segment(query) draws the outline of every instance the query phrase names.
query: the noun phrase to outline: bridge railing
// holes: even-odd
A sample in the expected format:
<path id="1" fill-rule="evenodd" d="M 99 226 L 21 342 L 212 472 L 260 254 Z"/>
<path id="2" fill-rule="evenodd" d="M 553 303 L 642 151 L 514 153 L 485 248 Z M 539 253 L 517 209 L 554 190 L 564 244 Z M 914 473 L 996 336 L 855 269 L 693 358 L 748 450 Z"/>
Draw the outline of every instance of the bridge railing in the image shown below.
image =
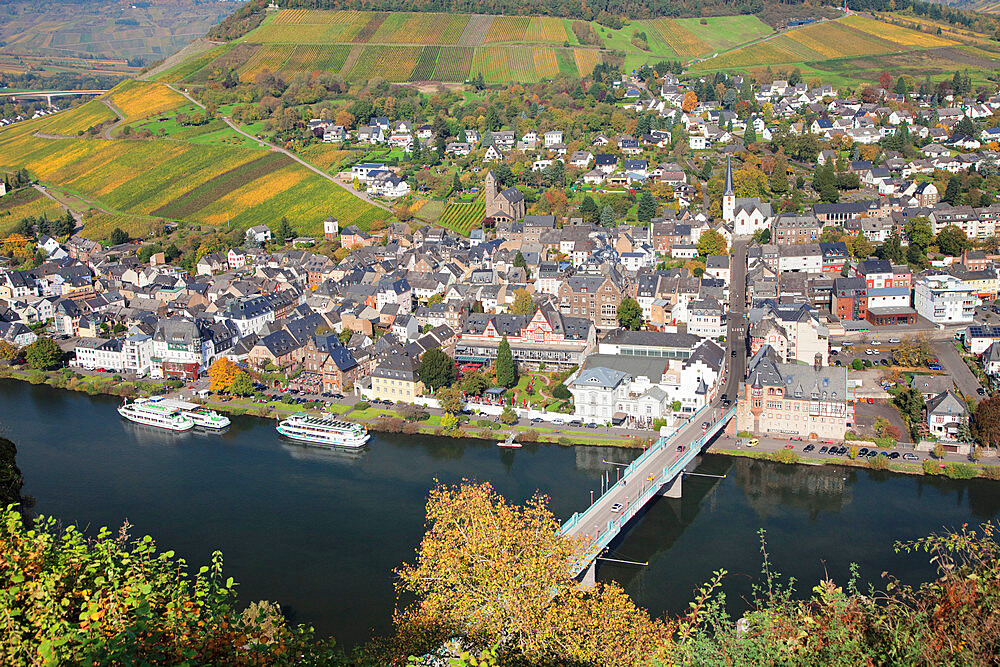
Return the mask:
<path id="1" fill-rule="evenodd" d="M 651 497 L 658 492 L 663 483 L 672 479 L 697 455 L 704 443 L 718 431 L 720 427 L 735 415 L 735 404 L 721 416 L 703 435 L 691 442 L 688 450 L 669 465 L 664 467 L 661 475 L 639 494 L 634 501 L 628 504 L 617 518 L 610 520 L 604 530 L 596 535 L 587 552 L 571 567 L 572 575 L 576 576 L 587 568 L 621 531 L 624 526 L 644 507 Z M 576 512 L 561 526 L 560 535 L 579 524 L 584 517 L 600 500 L 600 498 L 583 513 Z M 670 441 L 676 433 L 667 438 L 660 438 L 657 447 Z M 633 463 L 638 462 L 653 451 L 653 446 Z M 692 418 L 701 414 L 701 409 Z M 602 497 L 612 490 L 613 485 Z M 634 468 L 627 468 L 628 473 Z"/>
<path id="2" fill-rule="evenodd" d="M 669 436 L 658 438 L 656 442 L 638 457 L 625 467 L 622 476 L 624 478 L 651 457 L 656 455 L 679 433 L 681 429 L 701 414 L 709 406 L 704 406 L 691 416 Z M 583 513 L 576 512 L 560 527 L 560 534 L 564 534 L 574 527 L 583 516 L 593 507 L 600 505 L 602 501 L 614 491 L 614 485 L 610 485 Z"/>

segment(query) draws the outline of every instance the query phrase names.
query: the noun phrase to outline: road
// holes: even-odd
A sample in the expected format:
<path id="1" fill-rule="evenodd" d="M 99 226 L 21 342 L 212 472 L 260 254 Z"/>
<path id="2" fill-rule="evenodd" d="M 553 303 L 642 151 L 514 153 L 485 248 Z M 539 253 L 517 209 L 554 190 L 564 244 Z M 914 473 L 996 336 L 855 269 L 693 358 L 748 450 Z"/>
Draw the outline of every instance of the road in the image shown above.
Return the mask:
<path id="1" fill-rule="evenodd" d="M 362 193 L 357 192 L 352 187 L 341 182 L 331 175 L 303 160 L 292 152 L 248 133 L 239 128 L 229 117 L 222 117 L 223 121 L 232 129 L 239 134 L 275 151 L 284 154 L 296 162 L 340 187 L 352 195 L 373 206 L 391 212 L 391 208 L 370 198 Z M 170 88 L 201 108 L 206 108 L 201 103 L 184 91 L 170 84 L 165 84 Z"/>
<path id="2" fill-rule="evenodd" d="M 114 123 L 106 128 L 103 133 L 104 138 L 108 140 L 112 140 L 111 132 L 124 122 L 126 118 L 123 112 L 109 100 L 101 97 L 101 102 L 118 117 L 118 120 Z"/>
<path id="3" fill-rule="evenodd" d="M 959 354 L 952 341 L 935 341 L 931 343 L 931 348 L 937 356 L 944 370 L 950 375 L 960 391 L 971 398 L 979 399 L 978 390 L 982 386 L 976 377 Z"/>
<path id="4" fill-rule="evenodd" d="M 721 406 L 721 402 L 717 400 L 708 410 L 696 416 L 671 437 L 671 441 L 666 450 L 658 455 L 650 456 L 629 474 L 628 479 L 617 480 L 614 471 L 609 475 L 612 482 L 609 493 L 600 497 L 601 489 L 594 489 L 595 503 L 586 510 L 587 516 L 569 528 L 565 534 L 570 538 L 584 536 L 595 539 L 607 529 L 609 522 L 618 519 L 622 512 L 628 510 L 638 496 L 648 489 L 651 483 L 660 484 L 660 478 L 665 468 L 674 464 L 685 452 L 690 443 L 703 435 L 702 422 L 713 422 L 720 418 L 724 412 Z M 621 505 L 621 510 L 611 511 L 615 505 Z"/>
<path id="5" fill-rule="evenodd" d="M 739 384 L 746 375 L 748 322 L 746 315 L 746 256 L 748 240 L 744 239 L 734 239 L 731 258 L 730 293 L 730 310 L 728 320 L 727 350 L 728 372 L 724 393 L 729 400 L 734 401 L 738 398 Z"/>

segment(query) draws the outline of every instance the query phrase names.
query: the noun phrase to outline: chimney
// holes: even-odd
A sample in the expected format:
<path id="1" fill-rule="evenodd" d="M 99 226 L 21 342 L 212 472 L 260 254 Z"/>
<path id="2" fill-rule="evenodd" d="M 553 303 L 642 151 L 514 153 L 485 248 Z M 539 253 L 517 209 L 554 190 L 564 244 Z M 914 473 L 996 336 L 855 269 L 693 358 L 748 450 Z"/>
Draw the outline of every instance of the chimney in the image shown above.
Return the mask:
<path id="1" fill-rule="evenodd" d="M 817 372 L 819 372 L 822 366 L 822 355 L 819 353 L 817 353 L 814 358 L 814 367 Z"/>

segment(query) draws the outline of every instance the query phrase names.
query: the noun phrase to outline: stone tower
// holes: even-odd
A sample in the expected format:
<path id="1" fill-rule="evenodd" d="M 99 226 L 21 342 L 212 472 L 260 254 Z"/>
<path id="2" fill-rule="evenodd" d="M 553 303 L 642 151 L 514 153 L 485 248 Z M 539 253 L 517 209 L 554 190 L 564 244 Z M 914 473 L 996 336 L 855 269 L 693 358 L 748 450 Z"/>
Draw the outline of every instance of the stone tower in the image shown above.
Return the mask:
<path id="1" fill-rule="evenodd" d="M 488 216 L 497 211 L 498 209 L 496 202 L 498 195 L 498 186 L 496 177 L 489 171 L 485 177 L 484 182 L 484 191 L 485 213 Z"/>

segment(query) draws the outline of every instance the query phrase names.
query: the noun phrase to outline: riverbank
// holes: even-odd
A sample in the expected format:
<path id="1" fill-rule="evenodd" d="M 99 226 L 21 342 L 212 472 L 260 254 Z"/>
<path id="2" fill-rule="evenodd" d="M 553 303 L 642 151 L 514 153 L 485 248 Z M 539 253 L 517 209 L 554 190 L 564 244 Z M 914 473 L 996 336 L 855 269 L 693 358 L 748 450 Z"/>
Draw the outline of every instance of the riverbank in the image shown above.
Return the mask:
<path id="1" fill-rule="evenodd" d="M 334 403 L 321 409 L 282 401 L 255 402 L 251 399 L 234 397 L 223 400 L 217 397 L 207 399 L 177 395 L 185 384 L 175 380 L 124 381 L 118 376 L 105 376 L 80 373 L 70 369 L 48 371 L 32 370 L 0 366 L 0 377 L 93 395 L 102 394 L 128 398 L 155 395 L 180 398 L 232 416 L 248 415 L 276 421 L 299 412 L 330 416 L 362 424 L 373 432 L 414 434 L 456 438 L 471 438 L 492 441 L 504 440 L 510 431 L 508 426 L 486 419 L 470 419 L 455 429 L 444 429 L 439 415 L 430 415 L 425 419 L 417 421 L 407 420 L 398 409 L 386 409 L 360 401 L 352 405 Z M 646 449 L 654 442 L 654 433 L 647 440 L 628 435 L 611 434 L 601 435 L 590 432 L 559 429 L 546 426 L 516 426 L 520 444 L 555 444 L 565 446 L 582 445 Z"/>

